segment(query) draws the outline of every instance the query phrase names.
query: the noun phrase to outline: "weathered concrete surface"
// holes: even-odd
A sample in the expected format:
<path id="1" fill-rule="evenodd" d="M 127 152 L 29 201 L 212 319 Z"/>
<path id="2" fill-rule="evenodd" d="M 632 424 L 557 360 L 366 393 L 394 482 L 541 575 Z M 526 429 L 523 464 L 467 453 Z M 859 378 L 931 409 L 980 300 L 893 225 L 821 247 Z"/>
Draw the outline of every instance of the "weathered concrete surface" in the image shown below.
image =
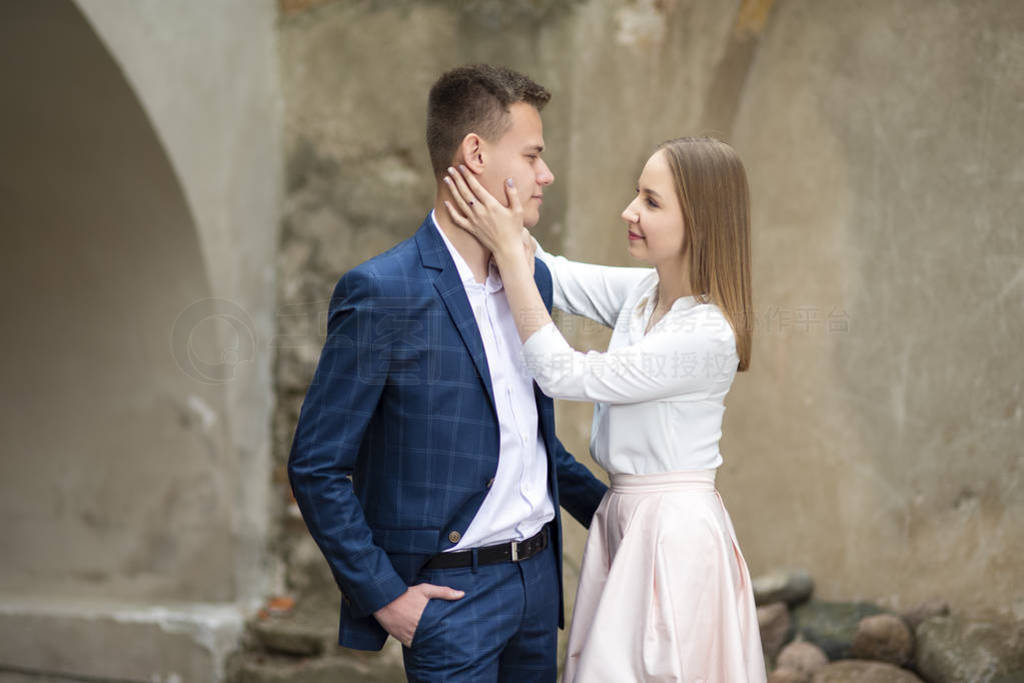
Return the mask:
<path id="1" fill-rule="evenodd" d="M 222 680 L 228 656 L 235 648 L 243 628 L 243 612 L 234 605 L 189 605 L 159 606 L 111 602 L 106 600 L 42 599 L 9 599 L 0 604 L 0 667 L 52 676 L 87 677 L 91 680 L 148 681 L 159 683 L 178 683 Z"/>
<path id="2" fill-rule="evenodd" d="M 6 92 L 0 118 L 0 221 L 5 239 L 0 255 L 4 326 L 0 380 L 5 392 L 0 428 L 4 441 L 0 470 L 3 562 L 0 566 L 0 667 L 99 675 L 124 680 L 216 680 L 247 606 L 265 595 L 273 577 L 268 567 L 269 486 L 270 352 L 273 324 L 274 262 L 281 170 L 274 21 L 277 8 L 270 2 L 88 2 L 16 0 L 0 7 L 0 79 Z M 234 624 L 215 653 L 204 644 L 205 617 L 184 614 L 225 611 Z M 87 599 L 88 614 L 73 607 Z"/>
<path id="3" fill-rule="evenodd" d="M 189 0 L 168 5 L 160 0 L 75 0 L 115 60 L 149 118 L 168 158 L 192 215 L 212 301 L 187 310 L 199 329 L 208 328 L 217 335 L 212 353 L 200 359 L 211 366 L 196 368 L 183 363 L 195 386 L 208 382 L 221 388 L 224 398 L 223 420 L 236 470 L 223 476 L 233 514 L 231 536 L 234 555 L 235 598 L 255 606 L 267 592 L 277 570 L 267 548 L 280 508 L 270 494 L 270 426 L 274 402 L 272 370 L 277 331 L 275 269 L 284 166 L 281 156 L 282 102 L 279 86 L 275 3 L 271 0 Z"/>
<path id="4" fill-rule="evenodd" d="M 1019 213 L 1024 167 L 1020 155 L 1024 98 L 1024 5 L 1014 2 L 913 2 L 898 3 L 780 2 L 765 31 L 738 112 L 733 139 L 747 160 L 755 204 L 755 297 L 761 319 L 752 372 L 737 382 L 726 421 L 724 487 L 748 559 L 760 568 L 797 559 L 815 576 L 818 598 L 870 599 L 895 609 L 936 596 L 948 599 L 955 612 L 994 611 L 1024 617 L 1024 500 L 1019 493 L 1022 460 L 1024 360 L 1015 348 L 1024 331 L 1024 234 Z"/>
<path id="5" fill-rule="evenodd" d="M 210 295 L 193 224 L 172 171 L 134 94 L 83 18 L 71 4 L 18 2 L 3 5 L 2 69 L 9 99 L 0 116 L 5 158 L 0 177 L 5 194 L 0 211 L 7 247 L 0 252 L 4 319 L 9 322 L 2 340 L 4 408 L 0 415 L 4 454 L 0 464 L 3 563 L 0 567 L 0 586 L 8 594 L 143 600 L 230 600 L 235 594 L 232 485 L 238 467 L 229 448 L 222 386 L 199 382 L 181 372 L 168 344 L 176 317 L 193 302 Z M 213 329 L 195 329 L 195 349 L 203 354 L 215 348 Z"/>

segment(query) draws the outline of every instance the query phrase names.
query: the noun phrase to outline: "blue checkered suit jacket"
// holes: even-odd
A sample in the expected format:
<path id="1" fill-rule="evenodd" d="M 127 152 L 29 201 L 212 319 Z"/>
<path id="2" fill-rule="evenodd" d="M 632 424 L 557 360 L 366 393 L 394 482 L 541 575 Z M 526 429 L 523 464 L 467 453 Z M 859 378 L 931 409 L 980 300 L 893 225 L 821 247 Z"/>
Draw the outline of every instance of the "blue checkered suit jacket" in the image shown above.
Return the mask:
<path id="1" fill-rule="evenodd" d="M 451 256 L 428 216 L 414 236 L 344 274 L 336 285 L 328 310 L 327 338 L 300 413 L 288 463 L 289 481 L 308 529 L 326 557 L 343 596 L 338 644 L 357 649 L 380 650 L 388 635 L 371 614 L 404 593 L 430 556 L 452 547 L 451 532 L 464 533 L 483 501 L 498 465 L 499 429 L 485 351 L 465 290 Z M 565 450 L 555 434 L 553 402 L 534 385 L 539 422 L 549 459 L 549 487 L 556 510 L 554 543 L 561 558 L 560 504 L 586 527 L 607 488 Z M 549 269 L 537 259 L 534 276 L 547 308 L 551 308 L 552 284 Z M 562 579 L 559 561 L 560 604 Z"/>

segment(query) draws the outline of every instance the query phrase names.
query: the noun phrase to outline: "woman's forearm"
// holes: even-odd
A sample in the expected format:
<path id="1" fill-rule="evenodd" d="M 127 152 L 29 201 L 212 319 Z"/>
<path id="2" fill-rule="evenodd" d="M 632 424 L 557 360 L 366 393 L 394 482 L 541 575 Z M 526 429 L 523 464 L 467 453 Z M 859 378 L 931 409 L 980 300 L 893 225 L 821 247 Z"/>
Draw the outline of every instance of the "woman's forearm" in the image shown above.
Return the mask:
<path id="1" fill-rule="evenodd" d="M 530 266 L 521 247 L 517 245 L 500 254 L 494 254 L 500 272 L 503 286 L 521 341 L 525 342 L 537 331 L 552 321 L 535 282 Z"/>

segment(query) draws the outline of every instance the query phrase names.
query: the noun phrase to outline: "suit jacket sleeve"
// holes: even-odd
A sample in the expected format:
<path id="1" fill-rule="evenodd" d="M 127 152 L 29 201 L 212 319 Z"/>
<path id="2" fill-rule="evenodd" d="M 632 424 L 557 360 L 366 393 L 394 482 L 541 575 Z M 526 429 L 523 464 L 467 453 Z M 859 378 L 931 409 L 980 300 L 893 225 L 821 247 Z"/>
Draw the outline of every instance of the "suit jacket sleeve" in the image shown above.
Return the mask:
<path id="1" fill-rule="evenodd" d="M 376 409 L 385 385 L 386 369 L 380 365 L 388 355 L 381 345 L 387 342 L 374 333 L 379 327 L 380 307 L 374 307 L 375 281 L 361 271 L 349 271 L 337 284 L 328 311 L 327 336 L 314 377 L 303 403 L 288 463 L 289 480 L 296 500 L 310 533 L 322 551 L 341 590 L 350 603 L 355 617 L 368 616 L 404 593 L 408 587 L 397 573 L 384 550 L 375 544 L 360 503 L 355 494 L 351 478 L 364 433 Z"/>
<path id="2" fill-rule="evenodd" d="M 593 516 L 608 487 L 594 476 L 587 467 L 577 461 L 565 448 L 557 438 L 555 456 L 560 502 L 561 506 L 585 527 L 589 528 Z"/>

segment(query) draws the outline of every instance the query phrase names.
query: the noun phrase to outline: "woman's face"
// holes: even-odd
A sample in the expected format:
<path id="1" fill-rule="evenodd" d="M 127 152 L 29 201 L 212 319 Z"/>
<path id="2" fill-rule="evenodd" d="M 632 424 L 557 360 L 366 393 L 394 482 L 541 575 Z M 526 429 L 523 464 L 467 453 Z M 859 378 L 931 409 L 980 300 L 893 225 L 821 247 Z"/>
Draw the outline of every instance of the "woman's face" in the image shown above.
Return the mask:
<path id="1" fill-rule="evenodd" d="M 681 262 L 683 257 L 684 227 L 681 209 L 674 187 L 673 177 L 662 150 L 653 154 L 647 162 L 639 179 L 636 196 L 621 214 L 627 224 L 629 252 L 634 257 L 653 266 Z"/>

